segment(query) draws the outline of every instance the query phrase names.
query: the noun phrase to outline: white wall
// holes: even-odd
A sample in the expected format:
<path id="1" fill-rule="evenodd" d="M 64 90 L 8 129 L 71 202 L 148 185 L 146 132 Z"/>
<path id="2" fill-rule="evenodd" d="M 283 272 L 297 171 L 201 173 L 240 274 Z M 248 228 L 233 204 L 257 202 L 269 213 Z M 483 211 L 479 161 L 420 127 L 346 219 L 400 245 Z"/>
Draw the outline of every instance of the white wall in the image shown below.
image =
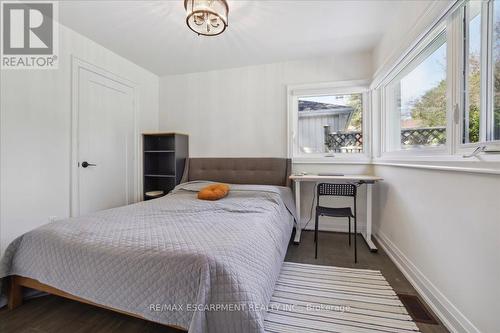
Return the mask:
<path id="1" fill-rule="evenodd" d="M 500 326 L 500 306 L 498 302 L 500 298 L 500 255 L 499 251 L 500 237 L 500 177 L 496 175 L 474 174 L 459 172 L 451 172 L 382 166 L 375 166 L 375 173 L 385 179 L 376 188 L 374 197 L 376 198 L 374 219 L 378 222 L 375 228 L 379 239 L 385 241 L 411 274 L 414 282 L 458 331 L 476 332 L 474 326 L 481 332 L 496 332 Z"/>
<path id="2" fill-rule="evenodd" d="M 287 128 L 286 123 L 286 85 L 315 82 L 367 79 L 372 76 L 371 54 L 349 54 L 309 60 L 277 63 L 206 72 L 161 77 L 160 82 L 160 130 L 185 132 L 190 135 L 190 156 L 195 157 L 229 157 L 236 156 L 259 157 L 286 157 L 287 150 L 286 143 Z"/>
<path id="3" fill-rule="evenodd" d="M 61 25 L 60 36 L 59 70 L 2 70 L 0 76 L 1 115 L 0 162 L 0 254 L 9 242 L 19 235 L 38 226 L 47 223 L 50 216 L 61 218 L 69 216 L 70 170 L 71 78 L 71 54 L 123 77 L 138 84 L 139 93 L 137 125 L 139 132 L 157 130 L 158 122 L 158 77 L 86 38 L 66 28 Z"/>

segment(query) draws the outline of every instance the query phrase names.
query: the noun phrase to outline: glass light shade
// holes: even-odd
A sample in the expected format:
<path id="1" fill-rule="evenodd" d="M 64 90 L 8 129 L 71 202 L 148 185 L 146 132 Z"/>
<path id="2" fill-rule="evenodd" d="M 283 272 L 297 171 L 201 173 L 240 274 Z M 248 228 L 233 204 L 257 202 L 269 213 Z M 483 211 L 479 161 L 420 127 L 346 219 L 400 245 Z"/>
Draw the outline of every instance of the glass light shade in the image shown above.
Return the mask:
<path id="1" fill-rule="evenodd" d="M 226 28 L 228 24 L 228 6 L 226 0 L 185 0 L 184 4 L 187 14 L 186 22 L 189 28 L 199 35 L 212 36 L 221 34 Z"/>

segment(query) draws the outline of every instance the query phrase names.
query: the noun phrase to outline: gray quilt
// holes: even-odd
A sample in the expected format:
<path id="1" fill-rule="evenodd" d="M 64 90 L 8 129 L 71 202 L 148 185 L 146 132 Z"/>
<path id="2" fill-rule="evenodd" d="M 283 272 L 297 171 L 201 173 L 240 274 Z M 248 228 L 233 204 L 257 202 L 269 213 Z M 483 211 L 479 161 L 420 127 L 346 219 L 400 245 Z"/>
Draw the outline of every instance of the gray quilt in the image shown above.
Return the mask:
<path id="1" fill-rule="evenodd" d="M 290 189 L 282 187 L 250 185 L 232 185 L 230 194 L 226 198 L 213 202 L 196 200 L 196 192 L 205 182 L 192 182 L 180 185 L 170 194 L 162 198 L 99 212 L 91 215 L 50 223 L 23 235 L 10 244 L 0 265 L 0 276 L 17 275 L 28 277 L 96 303 L 136 314 L 156 322 L 183 327 L 191 332 L 263 332 L 263 316 L 273 291 L 287 248 L 293 225 L 294 208 Z"/>

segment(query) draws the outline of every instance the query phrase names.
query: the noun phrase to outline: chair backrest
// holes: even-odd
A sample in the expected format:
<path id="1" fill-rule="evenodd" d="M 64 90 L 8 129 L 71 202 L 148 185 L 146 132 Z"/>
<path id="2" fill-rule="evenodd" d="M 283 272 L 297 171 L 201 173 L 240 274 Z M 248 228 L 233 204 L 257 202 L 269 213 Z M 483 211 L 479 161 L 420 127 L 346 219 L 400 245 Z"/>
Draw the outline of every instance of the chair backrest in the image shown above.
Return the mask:
<path id="1" fill-rule="evenodd" d="M 348 184 L 342 183 L 344 184 L 326 183 L 320 183 L 317 190 L 318 198 L 323 195 L 334 196 L 345 196 L 352 197 L 356 198 L 356 194 L 357 188 L 354 184 Z"/>

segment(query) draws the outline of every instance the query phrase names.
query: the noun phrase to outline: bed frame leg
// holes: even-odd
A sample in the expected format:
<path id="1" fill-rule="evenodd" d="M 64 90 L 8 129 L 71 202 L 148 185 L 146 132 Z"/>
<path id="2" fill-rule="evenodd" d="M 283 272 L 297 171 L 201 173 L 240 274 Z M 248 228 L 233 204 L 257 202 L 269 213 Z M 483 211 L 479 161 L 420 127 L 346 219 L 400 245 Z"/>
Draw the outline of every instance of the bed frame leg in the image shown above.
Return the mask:
<path id="1" fill-rule="evenodd" d="M 8 310 L 12 310 L 22 305 L 23 301 L 23 288 L 18 282 L 18 280 L 16 276 L 12 276 L 8 279 L 10 279 L 9 287 L 8 304 Z"/>

